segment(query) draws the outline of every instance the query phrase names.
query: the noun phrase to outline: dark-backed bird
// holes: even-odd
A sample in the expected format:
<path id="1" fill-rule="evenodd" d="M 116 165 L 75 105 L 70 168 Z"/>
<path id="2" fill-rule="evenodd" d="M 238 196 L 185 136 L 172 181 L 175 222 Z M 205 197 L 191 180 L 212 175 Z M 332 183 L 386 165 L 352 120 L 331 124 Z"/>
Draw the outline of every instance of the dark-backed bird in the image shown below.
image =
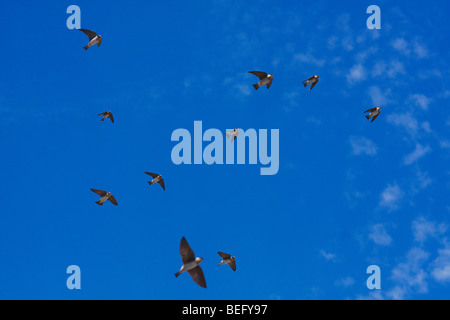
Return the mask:
<path id="1" fill-rule="evenodd" d="M 113 115 L 111 111 L 106 111 L 97 115 L 101 115 L 104 117 L 100 120 L 103 121 L 107 118 L 109 118 L 112 122 L 113 123 L 114 123 L 114 119 Z"/>
<path id="2" fill-rule="evenodd" d="M 204 258 L 196 257 L 193 251 L 184 237 L 182 237 L 180 245 L 180 253 L 183 265 L 177 273 L 175 273 L 175 277 L 177 277 L 182 273 L 187 271 L 195 283 L 196 282 L 200 287 L 206 288 L 206 281 L 202 270 L 199 265 L 203 260 Z"/>
<path id="3" fill-rule="evenodd" d="M 366 119 L 371 119 L 369 118 L 373 117 L 371 121 L 372 122 L 379 116 L 381 107 L 377 106 L 379 107 L 374 107 L 369 109 L 363 112 L 365 113 L 370 112 L 369 114 L 365 115 L 366 117 Z"/>
<path id="4" fill-rule="evenodd" d="M 319 77 L 320 76 L 317 75 L 313 76 L 309 78 L 303 82 L 304 87 L 307 87 L 310 83 L 311 85 L 311 86 L 309 90 L 307 91 L 311 91 L 318 82 L 319 81 Z"/>
<path id="5" fill-rule="evenodd" d="M 99 200 L 95 202 L 99 205 L 103 205 L 104 202 L 108 200 L 109 201 L 113 204 L 117 206 L 118 206 L 117 200 L 115 198 L 110 192 L 108 192 L 101 190 L 95 189 L 91 189 L 91 191 L 97 194 L 101 197 L 100 200 Z"/>
<path id="6" fill-rule="evenodd" d="M 93 31 L 85 29 L 77 29 L 79 30 L 86 34 L 89 38 L 89 42 L 86 46 L 82 47 L 86 50 L 90 47 L 97 44 L 99 47 L 102 41 L 102 37 L 101 35 L 97 35 L 97 33 Z"/>
<path id="7" fill-rule="evenodd" d="M 218 264 L 218 266 L 222 265 L 227 264 L 230 266 L 233 271 L 236 271 L 236 266 L 235 257 L 230 255 L 226 253 L 220 252 L 217 253 L 222 257 L 223 260 Z"/>
<path id="8" fill-rule="evenodd" d="M 260 80 L 258 83 L 254 84 L 253 85 L 256 90 L 260 87 L 266 85 L 267 87 L 267 89 L 269 89 L 272 83 L 273 79 L 273 75 L 271 74 L 267 74 L 266 72 L 258 71 L 248 71 L 248 72 L 257 76 Z"/>
<path id="9" fill-rule="evenodd" d="M 149 172 L 145 172 L 146 174 L 151 176 L 153 178 L 152 180 L 148 182 L 150 186 L 151 185 L 154 183 L 159 183 L 163 189 L 164 191 L 165 189 L 165 187 L 164 180 L 161 175 L 154 173 Z"/>

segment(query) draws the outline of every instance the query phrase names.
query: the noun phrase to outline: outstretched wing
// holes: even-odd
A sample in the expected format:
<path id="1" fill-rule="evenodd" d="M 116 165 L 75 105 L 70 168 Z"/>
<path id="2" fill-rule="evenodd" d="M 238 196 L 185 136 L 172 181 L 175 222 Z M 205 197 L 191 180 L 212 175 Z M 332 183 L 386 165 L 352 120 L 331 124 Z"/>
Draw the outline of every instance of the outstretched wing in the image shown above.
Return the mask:
<path id="1" fill-rule="evenodd" d="M 379 113 L 374 116 L 373 117 L 371 121 L 372 123 L 379 115 Z"/>
<path id="2" fill-rule="evenodd" d="M 113 204 L 117 206 L 118 206 L 117 200 L 116 200 L 114 196 L 111 195 L 108 200 Z"/>
<path id="3" fill-rule="evenodd" d="M 101 196 L 102 198 L 105 194 L 106 195 L 107 192 L 102 190 L 95 189 L 91 189 L 91 191 Z"/>
<path id="4" fill-rule="evenodd" d="M 188 271 L 188 272 L 194 281 L 195 282 L 202 287 L 204 288 L 208 287 L 206 285 L 206 281 L 202 270 L 200 266 L 198 266 L 194 268 Z"/>
<path id="5" fill-rule="evenodd" d="M 233 260 L 229 265 L 232 269 L 234 271 L 236 271 L 236 262 Z"/>
<path id="6" fill-rule="evenodd" d="M 309 90 L 310 91 L 313 89 L 318 82 L 318 80 L 314 82 L 311 86 Z"/>
<path id="7" fill-rule="evenodd" d="M 97 33 L 93 31 L 85 29 L 77 29 L 79 30 L 86 34 L 89 38 L 89 41 L 96 37 L 97 35 Z"/>
<path id="8" fill-rule="evenodd" d="M 180 253 L 183 264 L 194 261 L 195 259 L 195 255 L 193 251 L 189 245 L 184 236 L 181 240 L 180 245 Z"/>
<path id="9" fill-rule="evenodd" d="M 113 124 L 114 122 L 114 118 L 112 113 L 109 113 L 109 117 L 112 122 Z"/>
<path id="10" fill-rule="evenodd" d="M 158 182 L 160 184 L 164 191 L 165 191 L 165 188 L 164 179 L 160 178 L 162 179 Z"/>
<path id="11" fill-rule="evenodd" d="M 258 71 L 250 71 L 248 72 L 255 75 L 261 80 L 265 78 L 267 78 L 267 74 L 266 72 Z"/>
<path id="12" fill-rule="evenodd" d="M 145 172 L 145 173 L 153 178 L 155 178 L 159 175 L 158 174 L 149 172 Z"/>
<path id="13" fill-rule="evenodd" d="M 374 107 L 367 110 L 363 112 L 365 113 L 368 112 L 372 112 L 376 110 L 376 107 Z"/>
<path id="14" fill-rule="evenodd" d="M 272 80 L 266 84 L 267 88 L 268 90 L 272 84 L 273 80 Z"/>
<path id="15" fill-rule="evenodd" d="M 217 253 L 224 259 L 228 259 L 232 256 L 231 255 L 226 253 L 220 252 Z"/>

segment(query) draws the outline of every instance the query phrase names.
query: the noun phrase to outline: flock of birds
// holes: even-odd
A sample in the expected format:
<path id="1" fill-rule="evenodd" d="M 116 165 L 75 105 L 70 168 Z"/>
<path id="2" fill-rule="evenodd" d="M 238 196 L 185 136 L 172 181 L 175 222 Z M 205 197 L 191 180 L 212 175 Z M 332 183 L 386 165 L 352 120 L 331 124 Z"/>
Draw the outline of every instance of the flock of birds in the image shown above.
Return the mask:
<path id="1" fill-rule="evenodd" d="M 174 275 L 177 277 L 186 271 L 199 286 L 206 288 L 206 281 L 200 264 L 204 258 L 196 257 L 192 249 L 185 238 L 183 237 L 180 244 L 180 252 L 182 263 L 180 270 Z M 260 81 L 252 86 L 257 90 L 264 85 L 269 89 L 273 81 L 273 74 L 268 74 L 262 71 L 250 71 L 248 72 L 258 77 Z M 86 51 L 90 47 L 95 45 L 100 46 L 102 42 L 102 36 L 93 31 L 85 29 L 77 29 L 85 33 L 89 38 L 89 43 L 83 47 Z M 105 201 L 109 201 L 114 205 L 119 205 L 114 196 L 109 192 L 97 189 L 90 189 L 101 197 L 96 203 L 101 206 Z M 222 260 L 217 266 L 227 264 L 236 272 L 236 262 L 235 257 L 227 253 L 218 252 Z M 165 190 L 164 180 L 160 174 L 148 172 L 144 172 L 153 178 L 148 183 L 150 185 L 157 183 Z M 319 75 L 314 75 L 303 81 L 304 88 L 311 85 L 308 91 L 311 91 L 317 84 L 319 80 Z M 364 113 L 370 112 L 366 116 L 367 119 L 372 118 L 371 123 L 380 115 L 380 106 L 367 109 Z M 236 139 L 239 133 L 239 129 L 237 128 L 225 133 L 226 137 L 231 138 L 231 143 Z M 111 111 L 106 111 L 99 114 L 103 116 L 102 121 L 109 118 L 114 124 L 114 118 Z"/>

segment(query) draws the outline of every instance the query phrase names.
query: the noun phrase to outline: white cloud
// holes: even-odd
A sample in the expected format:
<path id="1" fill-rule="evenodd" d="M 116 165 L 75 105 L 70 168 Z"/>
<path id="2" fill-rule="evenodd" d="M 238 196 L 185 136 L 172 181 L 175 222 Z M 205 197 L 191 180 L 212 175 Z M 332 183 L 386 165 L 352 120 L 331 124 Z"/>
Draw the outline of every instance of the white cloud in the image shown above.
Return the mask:
<path id="1" fill-rule="evenodd" d="M 393 184 L 395 185 L 389 185 L 385 188 L 381 194 L 379 204 L 380 206 L 390 208 L 388 209 L 393 210 L 397 209 L 399 200 L 403 198 L 404 194 L 403 192 L 397 184 Z"/>
<path id="2" fill-rule="evenodd" d="M 430 222 L 423 217 L 421 217 L 413 221 L 412 226 L 415 241 L 423 243 L 430 237 L 435 237 L 438 235 L 445 233 L 447 228 L 445 224 L 438 225 L 434 222 Z"/>
<path id="3" fill-rule="evenodd" d="M 420 107 L 423 110 L 427 110 L 429 105 L 432 101 L 432 100 L 424 95 L 420 94 L 415 94 L 411 96 L 411 99 L 415 105 Z"/>
<path id="4" fill-rule="evenodd" d="M 364 137 L 357 137 L 353 136 L 351 137 L 350 138 L 350 143 L 352 147 L 352 154 L 355 155 L 365 154 L 371 156 L 373 156 L 377 154 L 377 147 L 375 143 L 368 139 Z"/>
<path id="5" fill-rule="evenodd" d="M 438 252 L 438 256 L 435 260 L 432 265 L 432 269 L 431 274 L 434 279 L 439 282 L 450 282 L 450 249 L 448 245 L 443 249 L 439 249 Z"/>
<path id="6" fill-rule="evenodd" d="M 431 151 L 430 147 L 428 146 L 424 147 L 420 144 L 416 144 L 416 147 L 414 151 L 404 157 L 404 164 L 409 165 L 410 165 L 418 160 L 424 156 Z"/>
<path id="7" fill-rule="evenodd" d="M 353 286 L 355 284 L 355 280 L 351 277 L 347 277 L 335 281 L 335 285 L 337 286 L 341 286 L 347 288 Z"/>
<path id="8" fill-rule="evenodd" d="M 389 95 L 390 91 L 389 89 L 386 93 L 382 93 L 380 89 L 376 86 L 371 86 L 369 89 L 369 95 L 371 98 L 373 105 L 377 106 L 381 106 L 385 105 L 390 101 L 387 99 L 387 95 Z"/>
<path id="9" fill-rule="evenodd" d="M 388 122 L 400 127 L 403 127 L 409 134 L 414 135 L 417 133 L 419 126 L 418 122 L 410 113 L 406 113 L 404 114 L 391 114 L 387 116 L 387 120 Z"/>
<path id="10" fill-rule="evenodd" d="M 334 261 L 336 258 L 336 254 L 328 253 L 323 250 L 321 250 L 320 253 L 326 260 L 330 261 Z"/>
<path id="11" fill-rule="evenodd" d="M 347 75 L 347 81 L 349 84 L 353 84 L 357 82 L 365 80 L 366 78 L 367 77 L 365 68 L 360 64 L 357 64 L 352 67 Z"/>
<path id="12" fill-rule="evenodd" d="M 392 44 L 393 48 L 401 53 L 405 55 L 409 55 L 410 53 L 409 45 L 408 44 L 406 40 L 402 38 L 398 38 L 394 40 L 393 39 Z"/>
<path id="13" fill-rule="evenodd" d="M 384 246 L 388 246 L 391 244 L 392 240 L 391 236 L 388 234 L 385 228 L 382 224 L 377 224 L 373 226 L 372 225 L 371 231 L 369 234 L 369 238 L 373 240 L 375 244 Z"/>

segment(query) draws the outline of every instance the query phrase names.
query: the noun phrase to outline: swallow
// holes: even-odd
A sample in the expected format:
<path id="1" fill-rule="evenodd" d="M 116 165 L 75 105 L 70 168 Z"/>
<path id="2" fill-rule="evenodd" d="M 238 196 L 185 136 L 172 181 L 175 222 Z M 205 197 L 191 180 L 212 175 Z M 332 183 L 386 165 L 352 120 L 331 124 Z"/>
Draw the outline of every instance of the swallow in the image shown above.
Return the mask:
<path id="1" fill-rule="evenodd" d="M 218 264 L 218 266 L 222 265 L 227 264 L 230 266 L 233 271 L 236 271 L 236 266 L 235 257 L 230 255 L 226 253 L 220 252 L 217 253 L 222 257 L 223 260 Z"/>
<path id="2" fill-rule="evenodd" d="M 237 128 L 232 130 L 227 133 L 225 133 L 228 138 L 231 136 L 232 136 L 231 141 L 231 143 L 236 139 L 239 133 L 239 129 Z"/>
<path id="3" fill-rule="evenodd" d="M 117 200 L 115 198 L 110 192 L 103 191 L 103 190 L 92 189 L 90 190 L 97 194 L 101 196 L 100 200 L 99 200 L 95 202 L 99 205 L 103 205 L 104 202 L 108 200 L 113 204 L 117 206 L 118 206 Z"/>
<path id="4" fill-rule="evenodd" d="M 85 29 L 77 29 L 79 30 L 86 34 L 89 38 L 89 42 L 86 46 L 82 47 L 86 50 L 90 47 L 96 44 L 99 47 L 102 41 L 102 37 L 101 35 L 97 35 L 97 33 L 93 31 Z"/>
<path id="5" fill-rule="evenodd" d="M 103 121 L 107 118 L 109 118 L 112 122 L 113 123 L 114 123 L 114 119 L 113 115 L 111 111 L 107 111 L 99 114 L 97 115 L 101 115 L 104 117 L 100 120 Z"/>
<path id="6" fill-rule="evenodd" d="M 153 179 L 147 183 L 149 183 L 149 185 L 152 185 L 154 183 L 159 183 L 165 192 L 165 187 L 164 180 L 161 175 L 155 173 L 145 172 L 146 174 L 151 176 Z"/>
<path id="7" fill-rule="evenodd" d="M 303 82 L 304 87 L 307 87 L 310 83 L 311 85 L 311 86 L 309 90 L 307 91 L 311 91 L 318 82 L 319 81 L 319 77 L 320 76 L 317 75 L 313 76 L 309 78 Z"/>
<path id="8" fill-rule="evenodd" d="M 200 287 L 206 288 L 206 281 L 202 270 L 199 265 L 203 260 L 204 258 L 196 257 L 193 251 L 184 237 L 182 237 L 180 245 L 180 253 L 183 265 L 177 273 L 175 273 L 175 277 L 177 277 L 183 272 L 187 271 L 195 283 L 196 282 Z"/>
<path id="9" fill-rule="evenodd" d="M 256 90 L 260 87 L 266 85 L 267 87 L 267 89 L 269 89 L 272 83 L 273 79 L 273 75 L 271 74 L 267 74 L 266 72 L 258 71 L 248 71 L 248 72 L 257 76 L 260 80 L 259 82 L 253 85 Z"/>
<path id="10" fill-rule="evenodd" d="M 374 107 L 369 109 L 363 112 L 365 113 L 370 112 L 369 114 L 365 115 L 366 119 L 371 119 L 369 118 L 373 117 L 371 121 L 372 122 L 379 116 L 381 107 L 377 106 L 379 107 Z"/>

